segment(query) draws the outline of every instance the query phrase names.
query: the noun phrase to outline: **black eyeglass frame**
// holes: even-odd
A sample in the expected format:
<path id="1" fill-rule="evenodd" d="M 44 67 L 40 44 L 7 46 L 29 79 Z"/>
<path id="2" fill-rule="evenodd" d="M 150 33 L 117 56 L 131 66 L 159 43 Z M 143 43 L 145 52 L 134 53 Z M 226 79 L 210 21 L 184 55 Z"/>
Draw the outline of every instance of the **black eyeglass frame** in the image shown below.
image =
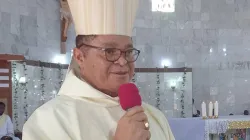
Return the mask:
<path id="1" fill-rule="evenodd" d="M 140 50 L 133 48 L 129 49 L 125 51 L 121 50 L 122 49 L 113 48 L 109 48 L 99 47 L 91 45 L 85 43 L 81 43 L 81 44 L 76 47 L 78 48 L 82 48 L 80 47 L 84 46 L 95 49 L 99 50 L 104 51 L 106 60 L 110 62 L 114 62 L 118 60 L 120 60 L 118 59 L 122 56 L 123 52 L 125 54 L 125 58 L 128 63 L 130 63 L 135 62 L 138 58 L 140 54 Z M 106 53 L 108 52 L 105 52 L 109 49 L 115 49 L 120 51 L 120 56 L 115 60 L 110 60 L 107 58 L 107 54 Z M 132 50 L 136 51 L 137 56 L 136 57 L 134 61 L 131 61 L 127 60 L 126 53 L 128 53 L 128 51 L 131 51 Z"/>

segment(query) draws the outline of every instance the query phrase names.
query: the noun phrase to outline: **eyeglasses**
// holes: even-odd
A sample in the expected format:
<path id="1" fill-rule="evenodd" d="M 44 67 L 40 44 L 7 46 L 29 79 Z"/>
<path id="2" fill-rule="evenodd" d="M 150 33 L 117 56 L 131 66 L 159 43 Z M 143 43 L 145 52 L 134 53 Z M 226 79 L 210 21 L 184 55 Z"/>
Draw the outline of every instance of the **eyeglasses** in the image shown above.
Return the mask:
<path id="1" fill-rule="evenodd" d="M 136 48 L 129 49 L 125 51 L 121 50 L 122 49 L 112 48 L 107 48 L 99 47 L 83 43 L 79 45 L 78 44 L 78 48 L 84 45 L 84 46 L 95 49 L 100 50 L 105 52 L 106 60 L 111 62 L 115 62 L 116 61 L 120 58 L 123 53 L 125 54 L 125 58 L 128 63 L 131 63 L 136 61 L 140 53 L 140 50 L 134 49 Z"/>

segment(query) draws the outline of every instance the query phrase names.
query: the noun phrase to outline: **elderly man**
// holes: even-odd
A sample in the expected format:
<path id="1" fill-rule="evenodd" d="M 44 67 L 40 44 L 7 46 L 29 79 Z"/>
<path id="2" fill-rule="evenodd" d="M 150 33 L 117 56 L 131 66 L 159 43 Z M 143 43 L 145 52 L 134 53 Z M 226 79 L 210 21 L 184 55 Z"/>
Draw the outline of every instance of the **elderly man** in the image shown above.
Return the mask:
<path id="1" fill-rule="evenodd" d="M 44 105 L 35 111 L 26 123 L 23 130 L 23 140 L 150 140 L 174 140 L 174 138 L 167 121 L 163 114 L 158 110 L 147 104 L 143 103 L 142 107 L 135 107 L 125 111 L 120 107 L 117 95 L 118 88 L 123 84 L 130 82 L 134 73 L 134 63 L 138 58 L 140 51 L 134 48 L 132 44 L 131 33 L 138 3 L 138 0 L 68 0 L 70 8 L 73 18 L 77 35 L 76 42 L 76 46 L 71 64 L 65 80 L 59 92 L 59 96 Z"/>

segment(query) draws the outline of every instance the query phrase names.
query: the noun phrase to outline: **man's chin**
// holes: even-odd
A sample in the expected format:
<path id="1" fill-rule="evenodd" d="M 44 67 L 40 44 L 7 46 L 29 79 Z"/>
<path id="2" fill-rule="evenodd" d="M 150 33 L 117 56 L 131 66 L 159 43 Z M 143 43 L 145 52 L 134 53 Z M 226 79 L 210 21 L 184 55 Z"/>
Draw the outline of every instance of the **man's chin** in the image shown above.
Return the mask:
<path id="1" fill-rule="evenodd" d="M 114 81 L 114 82 L 122 84 L 130 82 L 129 81 L 129 75 L 127 74 L 118 75 L 120 74 L 114 74 L 112 77 L 112 81 Z"/>
<path id="2" fill-rule="evenodd" d="M 112 82 L 111 87 L 112 87 L 112 91 L 115 91 L 117 93 L 121 85 L 128 83 L 130 82 L 127 80 L 117 80 L 114 82 Z"/>
<path id="3" fill-rule="evenodd" d="M 130 82 L 129 77 L 130 76 L 121 77 L 123 76 L 119 77 L 120 76 L 116 77 L 114 77 L 116 76 L 112 77 L 112 81 L 110 78 L 111 82 L 110 80 L 109 83 L 110 89 L 108 90 L 113 90 L 111 91 L 117 93 L 119 88 L 120 88 L 121 85 L 125 84 Z"/>
<path id="4" fill-rule="evenodd" d="M 126 79 L 117 79 L 115 83 L 116 86 L 118 86 L 118 89 L 121 85 L 131 82 L 127 79 L 129 78 L 124 78 Z"/>

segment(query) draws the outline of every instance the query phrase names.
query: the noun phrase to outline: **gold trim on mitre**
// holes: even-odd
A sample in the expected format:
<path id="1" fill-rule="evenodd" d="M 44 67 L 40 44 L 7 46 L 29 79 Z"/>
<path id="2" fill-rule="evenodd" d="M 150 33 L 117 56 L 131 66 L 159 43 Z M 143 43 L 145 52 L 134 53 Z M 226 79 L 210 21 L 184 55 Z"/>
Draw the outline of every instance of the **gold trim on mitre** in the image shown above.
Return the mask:
<path id="1" fill-rule="evenodd" d="M 77 35 L 106 35 L 110 34 L 115 35 L 120 35 L 131 36 L 132 34 L 133 25 L 136 15 L 137 7 L 138 9 L 139 0 L 68 0 L 68 2 L 72 16 L 74 21 L 75 29 Z"/>

